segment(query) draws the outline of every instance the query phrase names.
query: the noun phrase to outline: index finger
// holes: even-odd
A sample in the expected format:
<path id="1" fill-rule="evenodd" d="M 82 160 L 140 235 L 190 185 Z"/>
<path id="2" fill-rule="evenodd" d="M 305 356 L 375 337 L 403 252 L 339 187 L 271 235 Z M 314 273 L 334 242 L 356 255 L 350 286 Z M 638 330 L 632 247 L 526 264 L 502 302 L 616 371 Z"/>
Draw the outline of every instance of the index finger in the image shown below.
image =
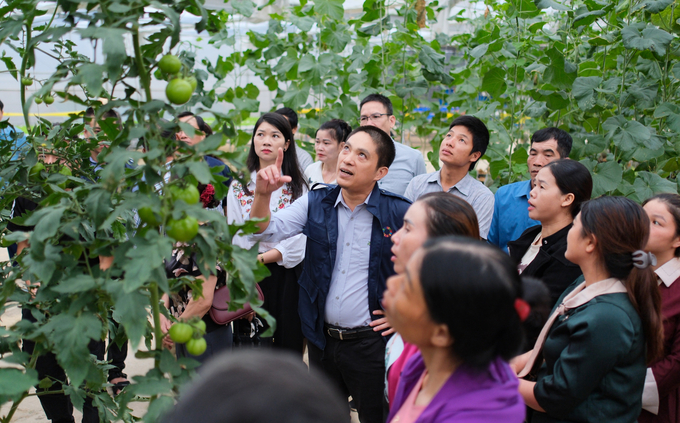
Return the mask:
<path id="1" fill-rule="evenodd" d="M 284 153 L 282 148 L 279 148 L 277 154 L 277 158 L 275 163 L 276 167 L 279 171 L 280 172 L 281 171 L 284 154 Z"/>

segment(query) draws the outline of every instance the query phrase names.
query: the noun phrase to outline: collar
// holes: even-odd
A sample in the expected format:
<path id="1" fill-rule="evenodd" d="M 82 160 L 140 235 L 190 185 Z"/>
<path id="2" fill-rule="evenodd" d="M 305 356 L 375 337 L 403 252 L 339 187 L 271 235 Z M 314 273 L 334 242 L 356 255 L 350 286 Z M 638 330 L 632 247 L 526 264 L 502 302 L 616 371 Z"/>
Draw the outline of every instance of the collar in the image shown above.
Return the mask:
<path id="1" fill-rule="evenodd" d="M 680 276 L 680 258 L 675 257 L 670 260 L 655 270 L 655 272 L 662 283 L 663 282 L 669 288 Z"/>
<path id="2" fill-rule="evenodd" d="M 467 173 L 463 178 L 451 187 L 449 189 L 449 193 L 454 187 L 462 194 L 467 197 L 469 195 L 471 184 L 474 179 Z M 441 170 L 434 172 L 427 178 L 426 183 L 436 183 L 443 189 L 441 182 Z"/>
<path id="3" fill-rule="evenodd" d="M 342 194 L 342 190 L 341 189 L 338 195 L 334 204 L 334 207 L 337 207 L 338 204 L 341 204 L 349 209 L 349 207 L 346 203 L 344 199 Z M 373 192 L 369 193 L 365 200 L 361 203 L 358 205 L 360 205 L 364 204 L 368 206 L 369 205 L 369 201 L 373 193 Z"/>
<path id="4" fill-rule="evenodd" d="M 515 192 L 515 197 L 520 198 L 524 198 L 528 199 L 530 195 L 531 187 L 531 181 L 530 179 L 527 181 L 523 181 L 516 183 L 519 185 L 517 190 Z"/>

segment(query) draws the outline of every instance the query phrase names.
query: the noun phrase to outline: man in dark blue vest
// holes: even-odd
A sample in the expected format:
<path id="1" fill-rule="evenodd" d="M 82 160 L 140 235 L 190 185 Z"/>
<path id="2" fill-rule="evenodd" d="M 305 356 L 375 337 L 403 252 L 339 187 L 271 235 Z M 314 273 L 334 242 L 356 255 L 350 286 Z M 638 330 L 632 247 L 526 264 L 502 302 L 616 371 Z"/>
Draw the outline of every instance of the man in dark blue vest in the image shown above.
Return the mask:
<path id="1" fill-rule="evenodd" d="M 300 233 L 308 236 L 304 269 L 299 281 L 300 287 L 299 310 L 303 333 L 308 340 L 309 360 L 312 368 L 322 369 L 346 395 L 353 397 L 361 423 L 383 423 L 382 406 L 385 367 L 384 363 L 385 339 L 379 331 L 388 324 L 369 325 L 381 315 L 381 300 L 387 278 L 394 273 L 391 261 L 391 237 L 402 225 L 409 202 L 401 196 L 379 189 L 377 182 L 386 175 L 395 155 L 394 144 L 388 134 L 376 127 L 363 126 L 352 132 L 339 156 L 337 185 L 312 191 L 288 207 L 272 215 L 269 210 L 270 194 L 292 179 L 280 173 L 283 154 L 280 149 L 276 164 L 260 170 L 257 175 L 251 218 L 267 218 L 271 220 L 259 223 L 262 233 L 256 237 L 264 241 L 281 240 Z"/>

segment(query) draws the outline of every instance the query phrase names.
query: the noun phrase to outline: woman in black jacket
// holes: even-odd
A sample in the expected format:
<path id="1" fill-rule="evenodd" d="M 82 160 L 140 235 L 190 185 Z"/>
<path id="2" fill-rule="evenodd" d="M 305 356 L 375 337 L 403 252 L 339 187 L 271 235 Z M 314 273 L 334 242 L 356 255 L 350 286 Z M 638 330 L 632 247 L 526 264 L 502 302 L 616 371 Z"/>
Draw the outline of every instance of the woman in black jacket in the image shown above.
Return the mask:
<path id="1" fill-rule="evenodd" d="M 531 276 L 542 280 L 549 289 L 552 307 L 565 289 L 582 273 L 579 267 L 565 258 L 567 243 L 567 234 L 572 225 L 573 219 L 579 212 L 581 203 L 590 199 L 593 185 L 592 178 L 587 168 L 579 162 L 565 159 L 550 163 L 538 172 L 535 184 L 530 193 L 529 206 L 529 217 L 542 223 L 528 229 L 516 240 L 508 243 L 510 257 L 517 263 L 519 273 L 523 276 Z"/>

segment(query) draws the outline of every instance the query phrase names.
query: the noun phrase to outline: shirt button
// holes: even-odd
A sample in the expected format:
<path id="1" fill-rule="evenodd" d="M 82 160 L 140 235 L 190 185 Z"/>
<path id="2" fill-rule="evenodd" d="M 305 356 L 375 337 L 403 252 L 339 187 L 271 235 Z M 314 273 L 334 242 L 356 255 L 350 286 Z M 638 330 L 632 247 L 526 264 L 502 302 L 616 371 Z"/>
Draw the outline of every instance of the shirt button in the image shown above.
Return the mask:
<path id="1" fill-rule="evenodd" d="M 343 271 L 340 273 L 345 274 L 345 270 L 341 270 Z"/>
<path id="2" fill-rule="evenodd" d="M 336 296 L 336 300 L 339 300 L 339 296 Z"/>
<path id="3" fill-rule="evenodd" d="M 350 220 L 353 220 L 353 217 L 351 217 Z"/>
<path id="4" fill-rule="evenodd" d="M 346 246 L 349 246 L 351 244 L 348 242 L 347 241 Z"/>

